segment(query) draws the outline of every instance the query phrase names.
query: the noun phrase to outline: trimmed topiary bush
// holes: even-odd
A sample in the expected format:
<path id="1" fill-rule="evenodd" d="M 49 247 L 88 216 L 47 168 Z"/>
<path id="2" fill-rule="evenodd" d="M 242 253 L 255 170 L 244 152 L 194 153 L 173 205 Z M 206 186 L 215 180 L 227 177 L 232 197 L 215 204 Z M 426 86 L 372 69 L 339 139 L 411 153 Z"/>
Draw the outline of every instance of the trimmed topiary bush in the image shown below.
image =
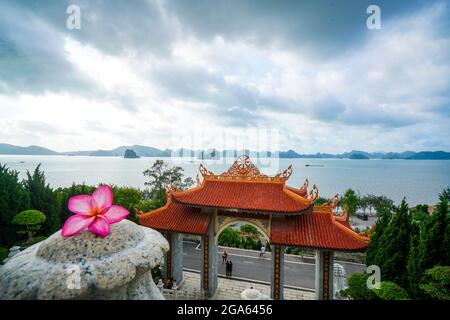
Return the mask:
<path id="1" fill-rule="evenodd" d="M 12 220 L 12 223 L 26 228 L 17 232 L 20 234 L 27 234 L 28 238 L 27 240 L 28 242 L 32 241 L 33 237 L 40 228 L 45 221 L 46 217 L 43 213 L 37 210 L 27 210 L 19 213 L 14 216 Z"/>
<path id="2" fill-rule="evenodd" d="M 372 289 L 372 290 L 380 299 L 387 300 L 404 300 L 409 299 L 408 295 L 405 289 L 394 283 L 389 281 L 384 281 L 380 283 L 380 288 L 378 289 Z"/>

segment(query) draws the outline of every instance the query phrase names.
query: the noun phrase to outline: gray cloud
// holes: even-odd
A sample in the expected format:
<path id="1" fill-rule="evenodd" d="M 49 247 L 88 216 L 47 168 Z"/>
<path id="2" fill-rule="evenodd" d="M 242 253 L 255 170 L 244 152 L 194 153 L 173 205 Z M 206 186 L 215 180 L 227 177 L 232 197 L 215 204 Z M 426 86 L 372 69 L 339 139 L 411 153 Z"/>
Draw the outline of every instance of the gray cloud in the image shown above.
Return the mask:
<path id="1" fill-rule="evenodd" d="M 147 95 L 126 87 L 105 88 L 72 62 L 65 47 L 68 39 L 95 50 L 105 57 L 112 57 L 121 62 L 131 63 L 131 71 L 142 85 L 139 90 L 152 92 L 151 97 L 159 96 L 152 104 L 176 100 L 181 108 L 192 103 L 198 107 L 191 112 L 206 112 L 217 126 L 256 127 L 275 122 L 266 114 L 293 117 L 300 115 L 328 126 L 374 127 L 405 132 L 410 128 L 419 126 L 433 128 L 448 134 L 442 123 L 434 125 L 439 117 L 448 122 L 450 115 L 450 25 L 448 1 L 377 1 L 382 9 L 383 29 L 375 32 L 368 31 L 365 22 L 367 15 L 365 11 L 371 1 L 285 1 L 247 0 L 212 1 L 156 0 L 126 2 L 117 0 L 109 1 L 66 0 L 62 1 L 23 1 L 8 2 L 0 0 L 0 95 L 20 97 L 25 94 L 40 95 L 66 92 L 92 100 L 96 100 L 137 115 L 147 107 Z M 65 11 L 69 4 L 79 4 L 82 12 L 82 30 L 68 30 L 65 26 L 67 15 Z M 423 136 L 414 138 L 418 145 L 436 146 L 443 138 L 432 137 L 431 129 L 420 131 Z M 84 124 L 90 131 L 101 131 L 105 124 L 100 121 Z M 193 52 L 183 52 L 185 43 L 192 44 Z M 293 57 L 293 62 L 282 55 Z M 197 58 L 202 63 L 192 63 Z"/>
<path id="2" fill-rule="evenodd" d="M 264 118 L 261 116 L 257 116 L 258 112 L 265 109 L 280 110 L 285 110 L 288 106 L 288 100 L 275 96 L 261 94 L 257 89 L 239 84 L 227 82 L 222 74 L 210 73 L 202 68 L 190 66 L 173 64 L 170 62 L 161 66 L 157 71 L 153 71 L 151 75 L 166 92 L 170 96 L 179 98 L 185 100 L 208 104 L 220 121 L 226 120 L 226 124 L 230 124 L 244 126 L 250 126 L 255 125 L 258 120 Z"/>
<path id="3" fill-rule="evenodd" d="M 265 48 L 270 43 L 281 45 L 286 48 L 298 50 L 312 59 L 317 58 L 328 59 L 345 54 L 368 35 L 366 24 L 367 14 L 365 9 L 374 2 L 369 0 L 357 1 L 336 1 L 332 0 L 316 1 L 286 1 L 256 0 L 240 1 L 242 0 L 216 1 L 201 0 L 193 2 L 180 0 L 166 2 L 167 9 L 175 13 L 182 23 L 200 38 L 211 39 L 215 36 L 219 35 L 231 40 L 244 39 Z M 413 11 L 423 6 L 426 1 L 377 1 L 377 5 L 382 7 L 383 19 L 387 19 Z"/>

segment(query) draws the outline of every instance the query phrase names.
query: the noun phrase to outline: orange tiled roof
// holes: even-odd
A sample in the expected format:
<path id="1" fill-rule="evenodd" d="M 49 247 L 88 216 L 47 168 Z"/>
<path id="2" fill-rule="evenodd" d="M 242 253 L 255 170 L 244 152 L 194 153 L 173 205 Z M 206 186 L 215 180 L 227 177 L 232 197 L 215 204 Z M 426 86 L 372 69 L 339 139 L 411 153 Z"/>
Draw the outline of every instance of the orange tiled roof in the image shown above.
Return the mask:
<path id="1" fill-rule="evenodd" d="M 270 234 L 270 243 L 274 245 L 296 246 L 308 248 L 349 251 L 358 251 L 366 249 L 368 244 L 369 239 L 354 232 L 352 229 L 345 226 L 333 215 L 331 210 L 318 207 L 315 207 L 313 211 L 301 215 L 278 217 L 273 217 L 271 221 Z M 169 231 L 189 234 L 202 235 L 206 234 L 207 230 L 212 218 L 211 213 L 203 212 L 198 208 L 175 204 L 169 195 L 167 205 L 151 212 L 139 215 L 138 220 L 139 224 L 162 231 Z"/>
<path id="2" fill-rule="evenodd" d="M 286 188 L 283 182 L 252 181 L 232 180 L 215 180 L 205 179 L 201 185 L 195 188 L 185 191 L 176 191 L 171 194 L 175 203 L 191 206 L 220 208 L 229 209 L 237 209 L 251 211 L 257 211 L 283 213 L 300 213 L 312 207 L 312 201 L 302 197 Z"/>
<path id="3" fill-rule="evenodd" d="M 331 211 L 317 209 L 315 207 L 312 213 L 294 216 L 277 217 L 272 219 L 270 238 L 271 244 L 303 247 L 308 248 L 349 251 L 359 251 L 367 248 L 369 239 L 358 234 L 335 219 Z"/>
<path id="4" fill-rule="evenodd" d="M 201 208 L 196 208 L 174 204 L 169 195 L 167 203 L 164 207 L 155 210 L 149 213 L 142 214 L 138 216 L 138 223 L 141 225 L 163 231 L 173 231 L 181 233 L 200 235 L 206 234 L 209 225 L 211 220 L 211 216 L 205 212 L 201 212 Z"/>
<path id="5" fill-rule="evenodd" d="M 287 187 L 285 183 L 293 171 L 291 165 L 281 173 L 274 176 L 269 176 L 262 174 L 259 170 L 250 160 L 246 155 L 238 158 L 226 172 L 217 175 L 208 170 L 202 165 L 200 165 L 200 171 L 203 176 L 203 182 L 196 187 L 186 191 L 172 191 L 171 194 L 175 203 L 189 206 L 200 207 L 208 207 L 226 209 L 236 209 L 244 211 L 250 211 L 280 213 L 301 213 L 311 210 L 314 199 L 317 197 L 317 188 L 314 187 L 310 197 L 307 196 L 307 180 L 302 188 Z"/>
<path id="6" fill-rule="evenodd" d="M 306 197 L 307 195 L 307 190 L 300 188 L 295 188 L 290 186 L 286 186 L 286 189 L 295 193 L 299 195 L 299 196 Z"/>

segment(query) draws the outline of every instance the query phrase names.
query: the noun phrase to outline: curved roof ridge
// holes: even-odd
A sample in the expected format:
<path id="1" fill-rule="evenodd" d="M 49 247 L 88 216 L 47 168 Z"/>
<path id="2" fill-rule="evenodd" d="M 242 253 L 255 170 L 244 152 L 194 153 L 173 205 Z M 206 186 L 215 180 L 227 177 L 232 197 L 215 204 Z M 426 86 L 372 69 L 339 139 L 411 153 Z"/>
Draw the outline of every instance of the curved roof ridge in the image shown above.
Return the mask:
<path id="1" fill-rule="evenodd" d="M 353 237 L 358 240 L 367 242 L 371 239 L 360 234 L 353 230 L 350 224 L 348 222 L 348 227 L 342 223 L 340 223 L 344 221 L 342 220 L 338 220 L 339 216 L 338 217 L 334 215 L 332 209 L 330 212 L 330 217 L 334 225 L 335 225 L 342 230 L 346 232 Z M 348 218 L 348 213 L 346 215 Z"/>
<path id="2" fill-rule="evenodd" d="M 141 214 L 138 217 L 138 223 L 141 225 L 163 231 L 172 231 L 189 234 L 202 235 L 206 233 L 211 220 L 211 216 L 201 211 L 200 209 L 187 206 L 179 205 L 172 201 L 172 196 L 168 194 L 167 202 L 163 207 L 153 210 L 147 213 Z"/>
<path id="3" fill-rule="evenodd" d="M 303 197 L 291 190 L 290 190 L 285 186 L 284 185 L 283 192 L 285 193 L 290 197 L 296 201 L 298 201 L 302 203 L 312 205 L 314 200 L 307 197 Z"/>
<path id="4" fill-rule="evenodd" d="M 369 241 L 369 238 L 362 235 L 353 230 L 348 220 L 349 218 L 348 212 L 346 209 L 340 216 L 335 216 L 333 212 L 337 206 L 339 202 L 339 195 L 337 194 L 331 198 L 325 203 L 314 208 L 316 212 L 321 212 L 328 213 L 333 224 L 353 237 L 358 240 L 365 241 Z"/>

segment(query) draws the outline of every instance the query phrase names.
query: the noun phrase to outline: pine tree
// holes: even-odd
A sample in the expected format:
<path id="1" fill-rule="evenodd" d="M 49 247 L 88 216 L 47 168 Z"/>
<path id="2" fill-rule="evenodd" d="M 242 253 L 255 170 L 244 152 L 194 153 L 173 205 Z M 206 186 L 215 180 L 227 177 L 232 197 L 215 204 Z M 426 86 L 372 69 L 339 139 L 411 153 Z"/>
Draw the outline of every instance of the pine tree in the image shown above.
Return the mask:
<path id="1" fill-rule="evenodd" d="M 12 223 L 13 216 L 18 213 L 29 208 L 30 205 L 28 195 L 18 177 L 19 173 L 6 167 L 6 165 L 0 165 L 0 242 L 0 246 L 9 247 L 17 241 L 16 227 Z"/>
<path id="2" fill-rule="evenodd" d="M 444 240 L 442 246 L 443 255 L 442 256 L 442 264 L 448 266 L 450 265 L 450 217 L 447 222 L 447 225 L 445 233 Z"/>
<path id="3" fill-rule="evenodd" d="M 378 219 L 371 235 L 369 244 L 368 248 L 366 252 L 366 265 L 379 265 L 381 257 L 377 257 L 377 255 L 380 251 L 380 240 L 386 229 L 392 217 L 392 213 L 389 208 L 385 207 L 381 207 L 383 208 L 379 208 L 378 213 L 379 218 Z"/>
<path id="4" fill-rule="evenodd" d="M 42 234 L 49 235 L 61 228 L 60 213 L 58 200 L 55 194 L 48 184 L 46 184 L 45 176 L 44 172 L 40 170 L 40 163 L 32 174 L 27 170 L 27 176 L 24 182 L 25 187 L 29 194 L 31 209 L 38 210 L 44 213 L 46 217 L 45 223 L 42 227 Z"/>
<path id="5" fill-rule="evenodd" d="M 405 271 L 406 269 L 408 253 L 409 253 L 410 243 L 411 218 L 406 201 L 403 199 L 402 203 L 393 216 L 391 221 L 381 237 L 380 242 L 381 246 L 379 250 L 379 256 L 377 258 L 381 271 L 381 276 L 384 281 L 391 281 L 403 287 L 407 287 L 408 283 L 407 275 Z"/>
<path id="6" fill-rule="evenodd" d="M 407 286 L 409 295 L 413 298 L 418 298 L 421 294 L 421 289 L 419 288 L 419 284 L 423 276 L 423 269 L 422 271 L 419 264 L 420 254 L 421 232 L 420 223 L 422 222 L 420 221 L 413 221 L 411 227 L 411 238 L 410 247 L 407 259 L 407 266 L 408 288 Z"/>
<path id="7" fill-rule="evenodd" d="M 426 224 L 424 230 L 424 235 L 420 249 L 420 268 L 424 271 L 433 267 L 438 264 L 445 265 L 448 261 L 448 240 L 446 236 L 449 217 L 448 216 L 448 202 L 447 197 L 441 194 L 438 205 Z"/>

